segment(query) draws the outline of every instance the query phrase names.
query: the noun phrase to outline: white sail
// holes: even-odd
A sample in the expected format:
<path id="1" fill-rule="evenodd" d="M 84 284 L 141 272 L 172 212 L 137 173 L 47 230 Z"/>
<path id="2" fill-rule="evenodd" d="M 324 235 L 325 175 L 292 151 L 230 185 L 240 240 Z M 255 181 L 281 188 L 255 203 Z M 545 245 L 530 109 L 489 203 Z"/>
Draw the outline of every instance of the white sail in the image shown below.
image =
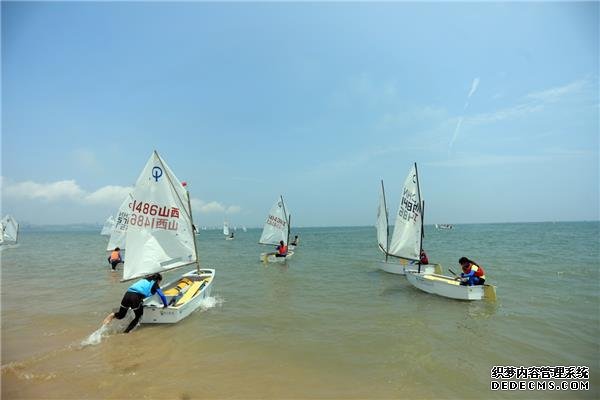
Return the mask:
<path id="1" fill-rule="evenodd" d="M 281 195 L 272 207 L 265 222 L 262 234 L 259 243 L 262 244 L 273 244 L 278 245 L 282 239 L 288 245 L 289 231 L 289 221 L 284 202 Z"/>
<path id="2" fill-rule="evenodd" d="M 108 217 L 103 226 L 101 231 L 101 235 L 106 235 L 104 236 L 110 235 L 115 223 L 115 220 L 113 216 L 112 215 Z"/>
<path id="3" fill-rule="evenodd" d="M 2 243 L 16 243 L 18 239 L 18 235 L 19 225 L 15 219 L 12 216 L 8 215 L 3 218 L 1 222 L 2 236 Z"/>
<path id="4" fill-rule="evenodd" d="M 388 239 L 389 234 L 388 221 L 388 213 L 386 205 L 385 194 L 383 183 L 381 180 L 381 190 L 379 199 L 379 203 L 377 211 L 377 235 L 378 243 L 380 248 L 383 252 L 387 253 L 388 249 Z"/>
<path id="5" fill-rule="evenodd" d="M 126 248 L 126 235 L 129 219 L 131 213 L 132 195 L 128 194 L 122 203 L 118 211 L 113 228 L 110 233 L 110 238 L 106 250 L 109 251 L 114 250 L 117 246 L 122 250 Z"/>
<path id="6" fill-rule="evenodd" d="M 410 260 L 419 261 L 420 257 L 422 228 L 421 201 L 416 163 L 411 169 L 405 181 L 402 191 L 401 199 L 396 218 L 393 235 L 390 243 L 389 254 Z"/>
<path id="7" fill-rule="evenodd" d="M 170 169 L 155 151 L 151 156 L 138 179 L 132 194 L 131 210 L 126 237 L 127 258 L 124 265 L 123 280 L 128 280 L 147 275 L 152 273 L 165 271 L 191 264 L 197 261 L 190 209 L 186 190 Z"/>
<path id="8" fill-rule="evenodd" d="M 229 225 L 228 222 L 225 221 L 223 225 L 223 234 L 225 235 L 229 235 L 230 233 Z"/>

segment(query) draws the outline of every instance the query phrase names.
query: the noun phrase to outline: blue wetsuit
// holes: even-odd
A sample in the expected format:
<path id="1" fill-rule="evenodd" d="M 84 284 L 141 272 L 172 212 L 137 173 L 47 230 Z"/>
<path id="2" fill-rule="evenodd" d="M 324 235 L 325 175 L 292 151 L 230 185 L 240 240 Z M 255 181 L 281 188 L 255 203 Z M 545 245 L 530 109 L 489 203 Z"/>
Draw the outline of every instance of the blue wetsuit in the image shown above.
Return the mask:
<path id="1" fill-rule="evenodd" d="M 122 299 L 119 311 L 115 313 L 114 318 L 119 319 L 124 318 L 129 308 L 133 309 L 135 317 L 131 322 L 124 332 L 127 333 L 135 327 L 143 314 L 143 300 L 147 297 L 158 294 L 166 308 L 168 305 L 167 300 L 159 286 L 158 282 L 145 278 L 138 281 L 129 287 Z"/>

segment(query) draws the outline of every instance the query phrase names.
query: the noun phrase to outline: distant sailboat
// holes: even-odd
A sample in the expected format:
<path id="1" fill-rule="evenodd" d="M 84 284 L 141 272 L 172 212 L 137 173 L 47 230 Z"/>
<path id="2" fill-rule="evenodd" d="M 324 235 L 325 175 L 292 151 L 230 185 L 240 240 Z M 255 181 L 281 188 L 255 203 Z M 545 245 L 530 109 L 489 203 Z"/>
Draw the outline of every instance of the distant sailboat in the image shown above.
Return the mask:
<path id="1" fill-rule="evenodd" d="M 131 213 L 132 196 L 130 192 L 123 201 L 120 206 L 112 228 L 106 250 L 111 251 L 118 247 L 123 251 L 126 247 L 126 236 L 129 220 Z"/>
<path id="2" fill-rule="evenodd" d="M 201 300 L 209 296 L 215 273 L 215 269 L 200 269 L 194 232 L 191 206 L 188 192 L 155 150 L 151 156 L 138 179 L 131 195 L 130 215 L 126 235 L 127 258 L 124 265 L 123 282 L 159 272 L 164 272 L 189 266 L 197 267 L 175 279 L 162 287 L 170 305 L 163 309 L 161 301 L 156 294 L 143 300 L 144 312 L 141 323 L 175 323 L 186 317 L 200 306 Z"/>
<path id="3" fill-rule="evenodd" d="M 0 245 L 13 245 L 17 244 L 18 240 L 19 232 L 19 225 L 17 221 L 10 215 L 6 215 L 0 222 L 0 231 L 1 229 L 0 237 Z"/>
<path id="4" fill-rule="evenodd" d="M 423 234 L 422 233 L 424 217 L 420 191 L 417 167 L 416 162 L 406 182 L 410 180 L 414 183 L 414 190 L 406 191 L 406 184 L 396 223 L 404 227 L 407 234 L 397 241 L 392 240 L 391 252 L 395 253 L 399 251 L 417 261 L 422 247 Z M 463 300 L 480 300 L 484 297 L 495 301 L 495 287 L 491 285 L 463 286 L 452 277 L 426 271 L 418 262 L 418 269 L 405 270 L 407 281 L 415 287 L 425 292 L 449 298 Z"/>
<path id="5" fill-rule="evenodd" d="M 291 215 L 287 214 L 285 204 L 282 196 L 281 195 L 272 207 L 265 222 L 259 243 L 265 245 L 279 245 L 282 240 L 286 246 L 289 245 L 290 223 Z M 288 249 L 287 256 L 281 257 L 277 257 L 272 253 L 261 253 L 261 261 L 266 262 L 284 262 L 293 256 L 294 252 L 289 250 Z"/>
<path id="6" fill-rule="evenodd" d="M 445 230 L 453 229 L 454 227 L 453 225 L 449 224 L 435 224 L 436 229 Z"/>
<path id="7" fill-rule="evenodd" d="M 223 234 L 226 235 L 225 241 L 226 240 L 233 240 L 234 238 L 234 230 L 230 227 L 228 222 L 226 220 L 223 225 Z"/>
<path id="8" fill-rule="evenodd" d="M 106 236 L 110 235 L 115 223 L 115 220 L 113 216 L 112 215 L 108 217 L 103 226 L 100 234 Z"/>
<path id="9" fill-rule="evenodd" d="M 416 169 L 411 169 L 405 181 L 402 191 L 402 195 L 396 218 L 392 239 L 390 244 L 388 214 L 383 179 L 381 183 L 381 189 L 377 214 L 377 237 L 379 249 L 385 254 L 385 260 L 380 261 L 379 268 L 385 272 L 403 275 L 410 269 L 415 270 L 416 266 L 420 261 L 420 240 L 414 240 L 422 235 L 422 227 L 420 222 L 413 219 L 406 220 L 408 213 L 421 206 L 417 201 L 418 191 L 414 181 Z M 424 270 L 432 273 L 442 269 L 438 264 L 423 266 Z"/>

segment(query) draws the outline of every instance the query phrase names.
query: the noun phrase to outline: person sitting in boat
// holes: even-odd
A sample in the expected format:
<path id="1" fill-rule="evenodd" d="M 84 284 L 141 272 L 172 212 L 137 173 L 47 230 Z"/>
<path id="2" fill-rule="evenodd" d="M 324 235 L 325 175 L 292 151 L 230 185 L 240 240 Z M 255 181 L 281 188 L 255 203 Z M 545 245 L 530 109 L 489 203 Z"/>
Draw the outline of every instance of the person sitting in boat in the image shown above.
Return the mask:
<path id="1" fill-rule="evenodd" d="M 299 239 L 298 235 L 295 235 L 294 240 L 289 244 L 293 246 L 298 246 Z"/>
<path id="2" fill-rule="evenodd" d="M 287 255 L 288 249 L 283 240 L 281 240 L 279 246 L 276 247 L 277 251 L 278 252 L 274 255 L 277 257 L 286 257 Z"/>
<path id="3" fill-rule="evenodd" d="M 123 261 L 120 251 L 120 247 L 116 247 L 111 253 L 112 254 L 108 257 L 108 261 L 111 265 L 113 271 L 116 271 L 116 266 Z"/>
<path id="4" fill-rule="evenodd" d="M 478 265 L 474 262 L 465 257 L 461 257 L 459 260 L 462 270 L 461 276 L 456 278 L 461 280 L 461 285 L 467 285 L 471 286 L 478 285 L 483 285 L 485 281 L 485 273 L 482 267 Z"/>
<path id="5" fill-rule="evenodd" d="M 114 318 L 119 319 L 124 318 L 130 308 L 134 311 L 135 317 L 124 331 L 124 333 L 128 333 L 136 326 L 143 314 L 143 300 L 157 293 L 162 300 L 164 308 L 168 307 L 167 299 L 160 288 L 160 283 L 162 280 L 162 274 L 156 273 L 138 281 L 129 287 L 123 297 L 120 306 L 119 311 L 111 313 L 104 319 L 103 324 L 105 325 L 111 322 Z"/>
<path id="6" fill-rule="evenodd" d="M 230 233 L 229 238 L 233 239 L 234 237 L 234 233 L 233 229 Z"/>
<path id="7" fill-rule="evenodd" d="M 420 255 L 420 263 L 423 265 L 425 265 L 429 264 L 428 258 L 424 250 L 422 249 L 421 248 Z"/>

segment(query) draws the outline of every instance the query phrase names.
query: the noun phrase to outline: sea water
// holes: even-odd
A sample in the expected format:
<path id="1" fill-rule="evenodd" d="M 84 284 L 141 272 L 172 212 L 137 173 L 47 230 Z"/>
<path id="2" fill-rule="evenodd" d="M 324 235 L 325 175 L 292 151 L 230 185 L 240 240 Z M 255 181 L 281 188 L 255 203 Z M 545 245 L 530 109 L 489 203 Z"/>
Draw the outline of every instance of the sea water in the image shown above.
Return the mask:
<path id="1" fill-rule="evenodd" d="M 497 302 L 463 302 L 429 295 L 414 288 L 402 277 L 377 270 L 381 257 L 372 227 L 319 228 L 294 229 L 291 235 L 300 234 L 300 243 L 293 258 L 283 265 L 261 263 L 258 255 L 268 249 L 257 244 L 260 230 L 237 231 L 235 240 L 226 241 L 220 231 L 202 231 L 197 237 L 201 265 L 217 269 L 211 297 L 194 313 L 176 325 L 142 325 L 129 334 L 121 334 L 128 321 L 115 321 L 105 328 L 101 321 L 117 306 L 130 283 L 120 283 L 122 267 L 111 273 L 105 250 L 107 239 L 96 232 L 22 232 L 19 247 L 1 251 L 2 398 L 162 398 L 166 399 L 231 398 L 599 398 L 600 368 L 599 222 L 456 225 L 454 230 L 438 230 L 427 225 L 424 246 L 430 260 L 458 272 L 457 258 L 465 255 L 484 266 L 488 282 L 497 286 Z M 559 366 L 580 365 L 590 367 L 590 388 L 586 391 L 490 391 L 490 368 L 502 366 Z M 170 272 L 165 278 L 175 277 L 178 272 Z"/>

